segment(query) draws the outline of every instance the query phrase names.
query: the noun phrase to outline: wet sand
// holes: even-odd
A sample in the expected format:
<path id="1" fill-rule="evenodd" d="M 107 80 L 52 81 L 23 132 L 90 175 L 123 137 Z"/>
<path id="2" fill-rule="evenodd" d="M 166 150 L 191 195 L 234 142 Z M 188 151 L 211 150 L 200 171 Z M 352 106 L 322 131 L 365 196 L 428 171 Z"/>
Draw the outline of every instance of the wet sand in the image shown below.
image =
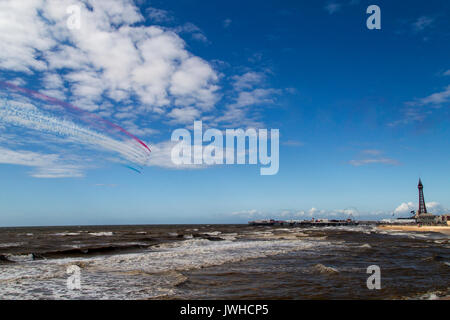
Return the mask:
<path id="1" fill-rule="evenodd" d="M 407 225 L 382 225 L 378 226 L 379 229 L 388 230 L 404 231 L 423 232 L 437 232 L 445 234 L 450 235 L 450 226 L 427 226 Z"/>

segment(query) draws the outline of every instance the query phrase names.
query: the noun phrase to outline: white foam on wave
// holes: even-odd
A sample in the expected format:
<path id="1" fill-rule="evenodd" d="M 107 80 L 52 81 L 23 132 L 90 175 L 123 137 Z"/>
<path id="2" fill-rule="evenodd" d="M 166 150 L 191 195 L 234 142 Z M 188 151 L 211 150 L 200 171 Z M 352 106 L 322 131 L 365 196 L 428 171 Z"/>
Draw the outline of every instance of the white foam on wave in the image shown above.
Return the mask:
<path id="1" fill-rule="evenodd" d="M 207 232 L 204 234 L 211 236 L 217 236 L 223 232 L 219 231 L 215 231 L 213 232 Z"/>
<path id="2" fill-rule="evenodd" d="M 180 281 L 179 272 L 227 263 L 259 258 L 301 250 L 315 250 L 322 247 L 329 249 L 332 243 L 319 240 L 275 240 L 253 241 L 211 241 L 203 239 L 190 239 L 183 241 L 161 245 L 157 250 L 150 249 L 144 252 L 84 258 L 72 258 L 38 261 L 11 265 L 0 270 L 0 299 L 7 299 L 12 297 L 24 299 L 61 298 L 66 299 L 86 297 L 98 299 L 135 299 L 153 297 L 172 294 L 176 288 L 173 287 Z M 68 293 L 65 287 L 66 271 L 67 266 L 76 264 L 82 267 L 81 272 L 83 287 L 81 296 L 72 296 L 76 293 Z"/>
<path id="3" fill-rule="evenodd" d="M 32 261 L 33 259 L 33 258 L 32 254 L 25 254 L 23 255 L 6 255 L 6 256 L 9 261 L 16 262 Z"/>
<path id="4" fill-rule="evenodd" d="M 80 235 L 80 233 L 74 232 L 64 232 L 60 233 L 55 233 L 50 235 L 57 236 L 75 236 Z"/>
<path id="5" fill-rule="evenodd" d="M 94 233 L 89 233 L 89 235 L 96 236 L 112 236 L 113 234 L 113 232 L 92 232 Z"/>
<path id="6" fill-rule="evenodd" d="M 15 247 L 20 246 L 24 243 L 22 242 L 17 242 L 15 243 L 0 243 L 0 248 Z"/>

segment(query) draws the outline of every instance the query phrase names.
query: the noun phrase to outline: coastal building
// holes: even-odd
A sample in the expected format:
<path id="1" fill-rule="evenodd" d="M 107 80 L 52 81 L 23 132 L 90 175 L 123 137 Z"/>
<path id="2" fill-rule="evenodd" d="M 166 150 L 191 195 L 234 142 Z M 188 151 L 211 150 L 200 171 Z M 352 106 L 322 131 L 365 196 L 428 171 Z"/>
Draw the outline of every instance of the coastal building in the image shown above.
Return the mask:
<path id="1" fill-rule="evenodd" d="M 419 197 L 419 206 L 415 216 L 416 222 L 417 223 L 421 225 L 434 225 L 447 224 L 447 215 L 435 215 L 427 212 L 424 196 L 423 189 L 423 185 L 420 178 L 419 179 L 418 185 Z"/>

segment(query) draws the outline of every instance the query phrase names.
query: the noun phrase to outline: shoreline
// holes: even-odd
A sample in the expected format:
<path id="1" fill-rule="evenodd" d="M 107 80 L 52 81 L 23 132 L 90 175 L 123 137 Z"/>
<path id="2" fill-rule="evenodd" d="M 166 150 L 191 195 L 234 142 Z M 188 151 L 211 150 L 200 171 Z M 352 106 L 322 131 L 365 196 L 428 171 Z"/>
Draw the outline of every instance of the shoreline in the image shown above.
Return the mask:
<path id="1" fill-rule="evenodd" d="M 407 225 L 380 225 L 376 227 L 383 230 L 409 231 L 418 232 L 436 232 L 445 234 L 450 235 L 450 226 L 427 226 Z"/>

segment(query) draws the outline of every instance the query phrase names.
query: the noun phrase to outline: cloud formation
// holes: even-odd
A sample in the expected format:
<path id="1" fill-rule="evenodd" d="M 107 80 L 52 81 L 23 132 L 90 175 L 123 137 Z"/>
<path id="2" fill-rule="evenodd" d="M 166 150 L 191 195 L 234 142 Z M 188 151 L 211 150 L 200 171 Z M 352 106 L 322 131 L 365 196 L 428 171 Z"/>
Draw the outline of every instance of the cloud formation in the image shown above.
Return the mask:
<path id="1" fill-rule="evenodd" d="M 447 85 L 443 90 L 433 93 L 425 97 L 411 101 L 405 103 L 405 107 L 402 111 L 403 118 L 389 123 L 388 126 L 404 125 L 417 122 L 420 122 L 424 120 L 438 109 L 442 108 L 446 104 L 450 103 L 450 85 Z"/>
<path id="2" fill-rule="evenodd" d="M 3 48 L 0 54 L 0 69 L 37 75 L 41 77 L 47 90 L 66 88 L 68 95 L 72 101 L 81 107 L 90 110 L 96 110 L 105 97 L 124 106 L 133 105 L 135 114 L 144 113 L 150 110 L 161 112 L 172 106 L 189 106 L 203 110 L 212 108 L 217 100 L 216 91 L 220 88 L 216 85 L 218 76 L 209 63 L 189 52 L 183 39 L 175 32 L 156 26 L 146 26 L 142 24 L 144 18 L 132 1 L 124 0 L 107 2 L 88 0 L 85 4 L 80 2 L 80 29 L 68 29 L 67 24 L 68 15 L 65 10 L 74 3 L 68 0 L 54 1 L 50 0 L 22 1 L 7 0 L 0 3 L 0 39 Z M 160 21 L 168 17 L 168 13 L 160 10 L 150 9 L 146 12 L 150 18 Z M 184 25 L 184 29 L 190 32 L 200 32 L 192 25 Z"/>
<path id="3" fill-rule="evenodd" d="M 175 20 L 169 11 L 149 7 L 143 12 L 130 0 L 102 1 L 88 0 L 77 2 L 70 0 L 43 0 L 27 1 L 5 0 L 0 2 L 0 40 L 2 47 L 0 54 L 0 70 L 4 72 L 1 80 L 9 81 L 28 88 L 33 87 L 40 92 L 119 123 L 132 133 L 149 140 L 158 130 L 146 127 L 152 119 L 157 119 L 159 123 L 171 126 L 186 126 L 196 120 L 205 120 L 216 126 L 261 126 L 261 121 L 256 108 L 274 103 L 281 91 L 268 86 L 266 73 L 249 70 L 237 76 L 224 77 L 207 61 L 189 51 L 183 36 L 205 43 L 210 43 L 203 31 L 193 23 L 187 22 L 174 26 Z M 135 150 L 126 144 L 122 144 L 67 122 L 62 119 L 40 114 L 38 109 L 30 108 L 25 112 L 19 101 L 12 101 L 8 99 L 9 107 L 1 110 L 4 124 L 21 126 L 26 130 L 40 130 L 40 137 L 46 137 L 47 147 L 53 149 L 48 154 L 59 154 L 61 159 L 67 156 L 51 142 L 48 134 L 65 136 L 65 143 L 81 144 L 117 152 L 129 160 Z M 170 158 L 166 157 L 167 142 L 161 141 L 152 143 L 155 147 L 150 165 L 169 167 Z M 223 78 L 230 81 L 230 90 L 224 92 L 220 82 Z M 79 28 L 69 27 L 69 22 L 79 18 Z M 10 131 L 7 135 L 16 135 L 16 139 L 10 139 L 8 143 L 25 139 Z M 67 11 L 75 5 L 79 8 L 79 17 L 72 11 Z M 11 150 L 27 152 L 16 145 Z M 0 124 L 0 131 L 5 136 L 6 132 Z M 46 151 L 42 140 L 42 155 Z M 232 22 L 226 19 L 224 26 Z"/>

